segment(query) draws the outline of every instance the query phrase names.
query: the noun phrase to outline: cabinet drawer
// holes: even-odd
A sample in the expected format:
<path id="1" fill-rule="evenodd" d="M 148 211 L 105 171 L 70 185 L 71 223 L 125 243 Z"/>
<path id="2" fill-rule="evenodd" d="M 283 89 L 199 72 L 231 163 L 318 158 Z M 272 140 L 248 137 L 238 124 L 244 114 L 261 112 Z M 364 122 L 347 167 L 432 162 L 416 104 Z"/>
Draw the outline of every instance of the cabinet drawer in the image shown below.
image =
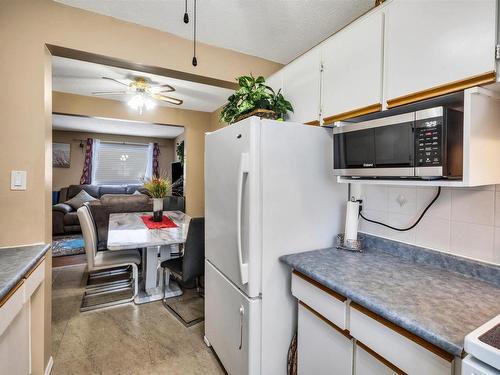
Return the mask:
<path id="1" fill-rule="evenodd" d="M 5 297 L 4 304 L 0 306 L 0 337 L 22 309 L 24 304 L 25 294 L 25 284 L 22 280 L 18 285 L 14 287 L 13 291 L 9 293 L 9 295 Z"/>
<path id="2" fill-rule="evenodd" d="M 350 331 L 352 336 L 409 375 L 417 374 L 436 375 L 449 375 L 453 374 L 453 361 L 454 357 L 448 353 L 397 327 L 356 304 L 350 305 Z"/>
<path id="3" fill-rule="evenodd" d="M 33 270 L 26 276 L 25 285 L 25 290 L 26 302 L 30 298 L 33 293 L 43 281 L 45 277 L 45 259 L 43 258 Z"/>
<path id="4" fill-rule="evenodd" d="M 332 291 L 306 276 L 295 271 L 292 273 L 292 294 L 298 299 L 316 311 L 341 329 L 344 330 L 348 329 L 348 321 L 347 316 L 348 312 L 347 305 L 347 299 L 339 294 Z"/>
<path id="5" fill-rule="evenodd" d="M 350 336 L 346 333 L 333 326 L 316 312 L 299 302 L 298 311 L 298 375 L 352 375 L 353 343 Z"/>
<path id="6" fill-rule="evenodd" d="M 354 375 L 404 375 L 405 373 L 391 364 L 372 351 L 361 343 L 357 341 L 355 346 L 354 363 Z"/>

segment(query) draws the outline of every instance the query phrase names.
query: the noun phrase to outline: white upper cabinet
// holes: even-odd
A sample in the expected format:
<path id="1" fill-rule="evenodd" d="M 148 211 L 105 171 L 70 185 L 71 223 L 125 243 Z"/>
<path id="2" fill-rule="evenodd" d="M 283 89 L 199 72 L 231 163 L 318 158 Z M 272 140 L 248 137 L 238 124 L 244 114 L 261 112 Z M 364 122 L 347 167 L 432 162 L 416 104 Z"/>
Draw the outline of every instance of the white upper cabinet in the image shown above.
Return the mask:
<path id="1" fill-rule="evenodd" d="M 457 82 L 494 72 L 496 64 L 495 60 L 497 0 L 442 0 L 438 1 L 422 0 L 395 0 L 386 6 L 385 33 L 386 37 L 385 50 L 386 97 L 390 107 L 405 103 L 391 100 L 420 92 L 443 85 L 454 84 L 456 90 L 464 87 L 457 86 Z M 477 79 L 473 85 L 486 83 Z"/>
<path id="2" fill-rule="evenodd" d="M 289 120 L 296 122 L 305 123 L 319 120 L 320 106 L 321 58 L 320 49 L 316 47 L 292 62 L 282 69 L 283 93 L 286 99 L 290 101 L 294 109 L 293 113 L 289 112 Z"/>
<path id="3" fill-rule="evenodd" d="M 323 44 L 323 117 L 326 123 L 339 119 L 347 112 L 362 110 L 370 112 L 381 110 L 382 96 L 383 49 L 383 13 L 379 10 L 360 19 L 333 36 Z"/>
<path id="4" fill-rule="evenodd" d="M 275 73 L 267 78 L 266 79 L 266 85 L 270 87 L 276 92 L 278 92 L 278 90 L 282 89 L 282 70 L 279 70 L 279 71 Z"/>

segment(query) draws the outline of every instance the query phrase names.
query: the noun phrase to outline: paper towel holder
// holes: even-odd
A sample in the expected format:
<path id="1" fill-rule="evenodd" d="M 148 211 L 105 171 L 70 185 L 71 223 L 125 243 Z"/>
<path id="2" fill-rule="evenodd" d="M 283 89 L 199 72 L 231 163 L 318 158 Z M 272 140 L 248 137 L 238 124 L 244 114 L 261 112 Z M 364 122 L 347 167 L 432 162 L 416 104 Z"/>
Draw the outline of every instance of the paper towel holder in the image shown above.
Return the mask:
<path id="1" fill-rule="evenodd" d="M 338 234 L 336 238 L 336 248 L 340 250 L 344 250 L 358 252 L 363 252 L 363 243 L 362 239 L 350 240 L 344 240 L 344 234 Z"/>

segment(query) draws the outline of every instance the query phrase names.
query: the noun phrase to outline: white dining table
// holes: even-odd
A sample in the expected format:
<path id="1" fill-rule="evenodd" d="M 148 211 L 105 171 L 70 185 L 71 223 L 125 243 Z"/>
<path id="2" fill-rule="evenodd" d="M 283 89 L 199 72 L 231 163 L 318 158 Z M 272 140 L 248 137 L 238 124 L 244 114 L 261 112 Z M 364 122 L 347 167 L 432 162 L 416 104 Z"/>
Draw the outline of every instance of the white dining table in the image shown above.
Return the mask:
<path id="1" fill-rule="evenodd" d="M 148 229 L 140 216 L 153 214 L 149 212 L 115 213 L 110 214 L 109 221 L 107 248 L 111 251 L 142 249 L 142 278 L 139 283 L 139 291 L 134 302 L 138 304 L 159 300 L 165 297 L 173 297 L 183 293 L 176 282 L 164 279 L 160 265 L 162 261 L 170 259 L 172 253 L 178 252 L 179 245 L 186 242 L 191 217 L 180 211 L 164 211 L 164 216 L 168 216 L 178 227 L 172 228 Z"/>

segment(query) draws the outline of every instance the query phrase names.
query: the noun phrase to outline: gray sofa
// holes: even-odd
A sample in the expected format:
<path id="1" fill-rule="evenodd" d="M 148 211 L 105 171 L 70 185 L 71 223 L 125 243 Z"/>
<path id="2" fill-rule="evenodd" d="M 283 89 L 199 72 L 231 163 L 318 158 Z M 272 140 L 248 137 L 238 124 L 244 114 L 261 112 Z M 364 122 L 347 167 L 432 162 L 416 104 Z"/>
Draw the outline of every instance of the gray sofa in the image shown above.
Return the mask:
<path id="1" fill-rule="evenodd" d="M 57 204 L 53 206 L 52 224 L 53 228 L 53 235 L 59 235 L 75 233 L 81 233 L 80 225 L 78 219 L 76 211 L 69 204 L 64 203 L 78 194 L 81 190 L 85 190 L 88 194 L 97 199 L 106 194 L 132 194 L 137 190 L 141 188 L 141 185 L 71 185 L 66 188 L 62 188 L 59 195 L 59 199 Z"/>

